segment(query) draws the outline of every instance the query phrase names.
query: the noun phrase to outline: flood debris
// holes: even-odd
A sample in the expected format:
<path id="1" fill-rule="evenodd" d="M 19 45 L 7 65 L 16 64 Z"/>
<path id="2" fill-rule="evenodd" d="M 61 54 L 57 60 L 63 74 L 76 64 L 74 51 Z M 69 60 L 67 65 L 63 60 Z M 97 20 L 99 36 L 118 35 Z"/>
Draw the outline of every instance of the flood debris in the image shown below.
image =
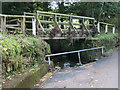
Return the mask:
<path id="1" fill-rule="evenodd" d="M 64 67 L 70 66 L 70 64 L 71 63 L 68 62 L 64 63 Z"/>
<path id="2" fill-rule="evenodd" d="M 55 70 L 57 71 L 61 70 L 61 67 L 57 66 L 55 66 Z"/>

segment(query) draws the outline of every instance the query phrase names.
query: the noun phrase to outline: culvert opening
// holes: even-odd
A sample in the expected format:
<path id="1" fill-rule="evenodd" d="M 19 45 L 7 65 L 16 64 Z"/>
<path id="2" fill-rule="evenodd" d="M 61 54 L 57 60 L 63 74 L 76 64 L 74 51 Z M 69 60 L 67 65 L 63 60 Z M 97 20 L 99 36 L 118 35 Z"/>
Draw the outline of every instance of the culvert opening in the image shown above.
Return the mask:
<path id="1" fill-rule="evenodd" d="M 70 54 L 57 56 L 51 57 L 51 60 L 54 62 L 55 66 L 58 66 L 62 68 L 66 66 L 74 67 L 76 64 L 76 63 L 80 62 L 79 61 L 77 53 L 73 53 L 75 54 Z"/>

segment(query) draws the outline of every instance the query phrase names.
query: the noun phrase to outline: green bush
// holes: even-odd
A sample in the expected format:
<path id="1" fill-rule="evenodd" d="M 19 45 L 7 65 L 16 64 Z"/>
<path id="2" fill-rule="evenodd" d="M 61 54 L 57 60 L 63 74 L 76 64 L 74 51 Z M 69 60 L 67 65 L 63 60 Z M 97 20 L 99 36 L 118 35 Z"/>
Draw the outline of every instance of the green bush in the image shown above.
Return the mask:
<path id="1" fill-rule="evenodd" d="M 111 33 L 107 33 L 109 34 L 102 34 L 99 36 L 94 37 L 96 38 L 88 38 L 88 42 L 89 40 L 91 43 L 91 46 L 95 47 L 99 47 L 104 46 L 105 48 L 104 49 L 104 53 L 108 53 L 109 51 L 110 50 L 114 48 L 117 44 L 117 40 L 118 34 L 115 34 L 115 35 Z M 101 52 L 100 50 L 98 54 Z M 91 41 L 92 41 L 93 42 L 91 42 Z"/>
<path id="2" fill-rule="evenodd" d="M 104 54 L 108 53 L 108 52 L 112 51 L 112 49 L 116 46 L 117 42 L 117 35 L 119 34 L 115 34 L 115 35 L 111 33 L 107 33 L 109 34 L 102 34 L 99 36 L 97 36 L 93 38 L 89 38 L 86 40 L 86 44 L 85 42 L 83 46 L 85 47 L 83 48 L 91 48 L 104 46 L 105 47 L 104 50 Z M 83 62 L 88 62 L 94 60 L 95 58 L 99 58 L 101 54 L 101 49 L 97 50 L 95 50 L 84 52 L 81 53 L 81 58 Z"/>
<path id="3" fill-rule="evenodd" d="M 41 64 L 44 60 L 44 58 L 45 54 L 46 54 L 50 53 L 50 49 L 49 45 L 45 42 L 38 38 L 32 37 L 24 37 L 17 35 L 16 36 L 10 35 L 6 37 L 5 36 L 0 34 L 0 39 L 1 37 L 0 44 L 0 55 L 3 65 L 3 73 L 5 74 L 9 72 L 14 73 L 12 72 L 18 71 L 16 72 L 20 71 L 22 72 L 27 69 L 36 65 L 37 65 Z"/>
<path id="4" fill-rule="evenodd" d="M 101 34 L 100 37 L 93 38 L 89 38 L 88 40 L 92 40 L 93 42 L 93 46 L 96 47 L 104 46 L 105 48 L 105 50 L 106 52 L 111 49 L 114 48 L 117 42 L 117 34 L 115 35 L 111 33 L 107 34 Z"/>

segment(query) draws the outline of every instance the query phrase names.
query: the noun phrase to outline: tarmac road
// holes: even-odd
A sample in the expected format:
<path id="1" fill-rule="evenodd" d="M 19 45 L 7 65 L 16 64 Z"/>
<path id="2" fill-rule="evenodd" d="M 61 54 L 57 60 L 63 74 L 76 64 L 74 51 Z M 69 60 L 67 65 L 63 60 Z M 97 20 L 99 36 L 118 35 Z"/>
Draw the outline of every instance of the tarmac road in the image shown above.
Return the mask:
<path id="1" fill-rule="evenodd" d="M 73 67 L 71 68 L 69 67 L 65 69 L 63 69 L 59 72 L 54 75 L 43 87 L 46 88 L 118 88 L 118 52 L 117 49 L 114 53 L 107 57 L 105 57 L 99 60 L 92 64 L 86 66 L 78 67 Z"/>

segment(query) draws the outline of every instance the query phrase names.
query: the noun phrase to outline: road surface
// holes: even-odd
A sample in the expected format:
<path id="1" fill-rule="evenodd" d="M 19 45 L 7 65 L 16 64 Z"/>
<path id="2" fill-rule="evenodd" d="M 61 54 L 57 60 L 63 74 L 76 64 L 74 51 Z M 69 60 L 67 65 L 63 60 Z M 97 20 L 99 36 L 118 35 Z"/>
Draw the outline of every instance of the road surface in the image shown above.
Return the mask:
<path id="1" fill-rule="evenodd" d="M 113 54 L 107 57 L 105 57 L 97 61 L 93 64 L 87 65 L 88 66 L 79 67 L 75 67 L 63 69 L 59 72 L 54 75 L 43 87 L 46 88 L 118 88 L 118 51 L 116 50 Z"/>

